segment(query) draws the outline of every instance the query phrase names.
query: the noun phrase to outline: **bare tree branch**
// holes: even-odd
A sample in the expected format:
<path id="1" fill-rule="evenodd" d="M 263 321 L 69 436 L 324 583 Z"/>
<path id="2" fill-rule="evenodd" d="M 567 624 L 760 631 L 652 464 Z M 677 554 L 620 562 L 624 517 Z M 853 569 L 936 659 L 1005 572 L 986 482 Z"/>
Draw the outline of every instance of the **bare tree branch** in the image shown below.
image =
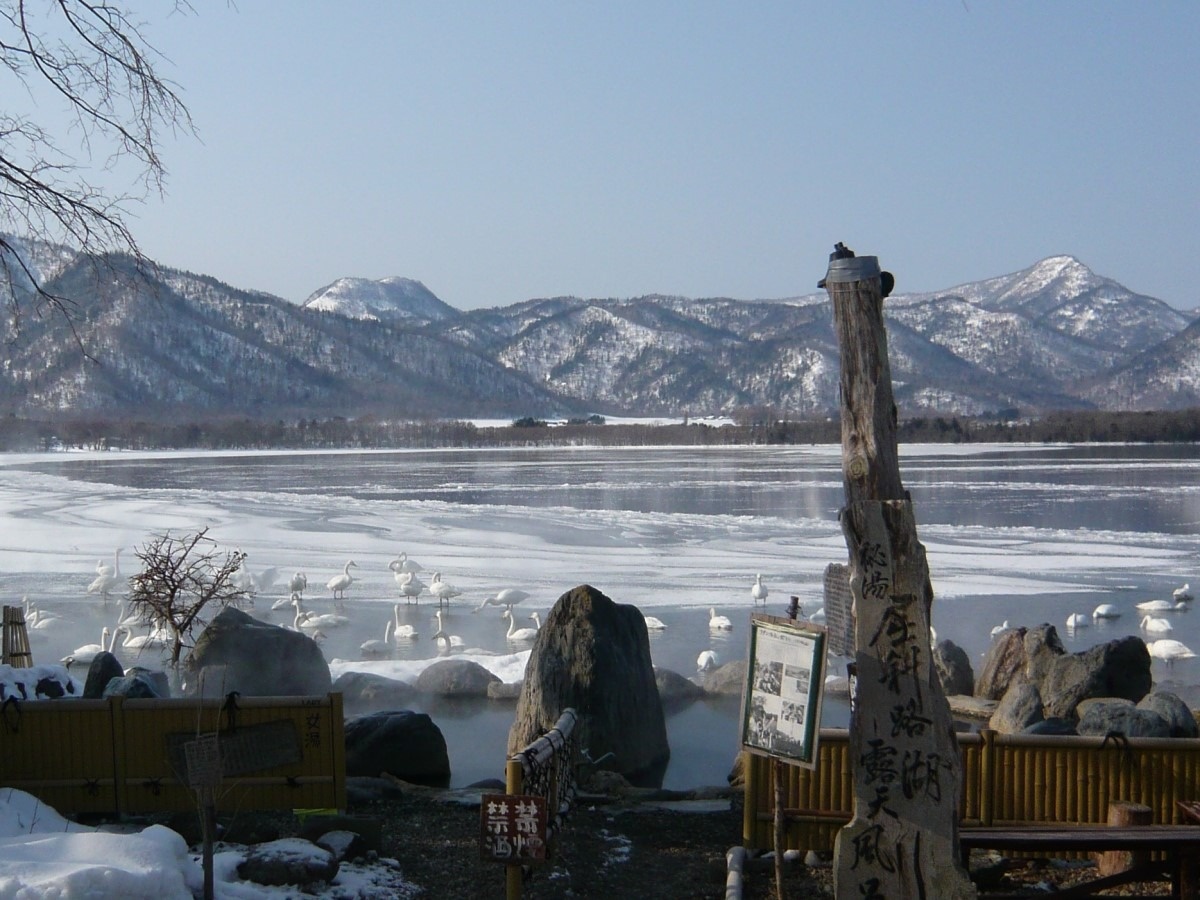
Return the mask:
<path id="1" fill-rule="evenodd" d="M 0 284 L 11 288 L 4 297 L 15 332 L 19 328 L 25 305 L 36 314 L 60 314 L 71 320 L 75 311 L 69 299 L 45 288 L 39 275 L 21 260 L 16 244 L 25 236 L 67 245 L 92 259 L 102 260 L 113 251 L 131 255 L 140 271 L 148 266 L 125 219 L 130 206 L 164 190 L 167 172 L 160 151 L 160 135 L 196 132 L 176 85 L 158 73 L 163 58 L 144 37 L 144 27 L 125 6 L 91 0 L 0 0 L 0 73 L 6 71 L 27 95 L 47 90 L 66 105 L 81 141 L 81 160 L 64 150 L 46 129 L 22 114 L 0 111 Z M 137 168 L 140 193 L 109 193 L 94 184 L 96 169 L 112 170 L 126 159 Z M 14 269 L 30 282 L 29 291 L 14 290 Z M 175 12 L 191 12 L 189 4 L 176 2 Z"/>

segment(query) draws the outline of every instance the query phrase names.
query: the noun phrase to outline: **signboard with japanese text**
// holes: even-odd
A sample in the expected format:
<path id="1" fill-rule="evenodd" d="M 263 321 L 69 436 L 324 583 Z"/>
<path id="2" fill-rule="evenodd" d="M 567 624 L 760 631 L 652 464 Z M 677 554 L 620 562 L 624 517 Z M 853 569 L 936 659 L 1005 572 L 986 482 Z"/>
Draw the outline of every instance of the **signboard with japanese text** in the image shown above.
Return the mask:
<path id="1" fill-rule="evenodd" d="M 773 616 L 752 616 L 746 685 L 743 692 L 741 727 L 741 745 L 750 752 L 788 759 L 804 767 L 815 768 L 825 671 L 826 631 L 818 626 Z"/>
<path id="2" fill-rule="evenodd" d="M 481 830 L 480 845 L 482 858 L 512 864 L 543 861 L 547 858 L 547 800 L 543 797 L 534 795 L 486 794 L 481 797 Z"/>

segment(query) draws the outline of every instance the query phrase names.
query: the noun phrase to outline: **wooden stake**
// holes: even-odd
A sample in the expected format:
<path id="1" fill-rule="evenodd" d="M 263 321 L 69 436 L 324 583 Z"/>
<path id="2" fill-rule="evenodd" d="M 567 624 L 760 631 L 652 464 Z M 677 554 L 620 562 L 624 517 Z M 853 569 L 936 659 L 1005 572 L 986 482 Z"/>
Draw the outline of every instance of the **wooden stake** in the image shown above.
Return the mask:
<path id="1" fill-rule="evenodd" d="M 932 662 L 929 628 L 932 591 L 924 548 L 918 541 L 911 503 L 901 482 L 896 439 L 897 414 L 893 398 L 882 304 L 884 279 L 875 257 L 858 257 L 838 244 L 823 285 L 831 297 L 841 357 L 840 387 L 843 470 L 846 505 L 840 516 L 850 558 L 850 585 L 855 618 L 855 689 L 849 748 L 855 788 L 855 817 L 836 836 L 834 871 L 836 896 L 860 898 L 972 898 L 977 895 L 959 859 L 957 826 L 962 767 L 949 708 Z"/>

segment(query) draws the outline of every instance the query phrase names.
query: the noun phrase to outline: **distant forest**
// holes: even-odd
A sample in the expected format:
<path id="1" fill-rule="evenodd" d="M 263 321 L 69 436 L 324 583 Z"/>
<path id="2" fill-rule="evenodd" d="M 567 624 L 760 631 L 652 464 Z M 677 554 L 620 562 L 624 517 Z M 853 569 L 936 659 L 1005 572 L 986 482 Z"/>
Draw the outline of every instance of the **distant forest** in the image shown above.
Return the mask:
<path id="1" fill-rule="evenodd" d="M 554 424 L 531 418 L 518 419 L 503 427 L 482 427 L 466 421 L 405 421 L 370 418 L 263 422 L 246 418 L 187 423 L 71 418 L 33 420 L 14 417 L 0 419 L 0 452 L 25 452 L 75 448 L 93 450 L 482 448 L 512 446 L 602 446 L 816 444 L 840 443 L 840 424 L 837 419 L 782 421 L 748 411 L 724 426 L 692 421 L 673 425 L 607 424 L 600 415 Z M 1036 419 L 1007 418 L 931 417 L 907 419 L 898 424 L 899 443 L 1200 442 L 1200 407 L 1186 410 L 1143 412 L 1072 411 L 1052 414 Z"/>

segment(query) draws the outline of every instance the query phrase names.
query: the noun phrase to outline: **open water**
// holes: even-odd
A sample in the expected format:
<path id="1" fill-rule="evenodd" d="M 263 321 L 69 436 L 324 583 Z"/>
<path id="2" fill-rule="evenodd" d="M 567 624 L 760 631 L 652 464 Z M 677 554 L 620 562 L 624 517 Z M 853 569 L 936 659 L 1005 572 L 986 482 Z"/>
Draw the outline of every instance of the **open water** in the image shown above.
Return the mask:
<path id="1" fill-rule="evenodd" d="M 25 596 L 64 617 L 60 628 L 34 639 L 36 661 L 56 660 L 112 622 L 117 608 L 85 592 L 98 562 L 123 546 L 122 570 L 136 571 L 136 549 L 157 532 L 186 533 L 205 526 L 222 546 L 247 550 L 249 571 L 278 570 L 278 582 L 257 597 L 255 615 L 283 624 L 292 610 L 270 611 L 294 570 L 308 574 L 307 606 L 316 613 L 337 612 L 324 585 L 351 558 L 357 563 L 344 611 L 351 623 L 328 631 L 323 649 L 337 671 L 360 667 L 360 643 L 381 636 L 395 604 L 421 637 L 398 648 L 395 674 L 408 678 L 435 657 L 433 603 L 402 604 L 386 562 L 402 551 L 461 590 L 444 624 L 506 680 L 520 679 L 524 658 L 493 609 L 471 612 L 491 591 L 516 586 L 532 596 L 518 607 L 519 628 L 576 584 L 590 583 L 618 602 L 635 604 L 668 625 L 650 638 L 655 664 L 691 676 L 701 650 L 715 649 L 723 663 L 745 657 L 753 576 L 761 572 L 770 590 L 766 611 L 780 615 L 792 593 L 810 613 L 821 603 L 821 577 L 827 563 L 846 561 L 836 514 L 843 495 L 837 446 L 292 453 L 56 454 L 0 458 L 0 594 L 6 604 Z M 1062 446 L 902 447 L 902 474 L 913 500 L 936 591 L 933 626 L 979 661 L 995 624 L 1055 623 L 1071 651 L 1138 630 L 1137 601 L 1167 597 L 1186 581 L 1200 590 L 1200 455 L 1193 446 Z M 737 703 L 696 703 L 667 719 L 672 753 L 666 787 L 722 783 L 738 747 Z M 501 774 L 511 706 L 458 704 L 427 709 L 447 735 L 456 786 Z M 1119 605 L 1122 617 L 1068 633 L 1065 618 L 1105 602 Z M 1200 649 L 1200 612 L 1172 613 L 1173 637 Z M 1200 666 L 1192 660 L 1154 666 L 1160 680 L 1197 681 Z M 823 723 L 845 725 L 849 714 L 842 699 L 826 699 Z M 709 633 L 709 608 L 734 619 L 732 634 Z"/>

